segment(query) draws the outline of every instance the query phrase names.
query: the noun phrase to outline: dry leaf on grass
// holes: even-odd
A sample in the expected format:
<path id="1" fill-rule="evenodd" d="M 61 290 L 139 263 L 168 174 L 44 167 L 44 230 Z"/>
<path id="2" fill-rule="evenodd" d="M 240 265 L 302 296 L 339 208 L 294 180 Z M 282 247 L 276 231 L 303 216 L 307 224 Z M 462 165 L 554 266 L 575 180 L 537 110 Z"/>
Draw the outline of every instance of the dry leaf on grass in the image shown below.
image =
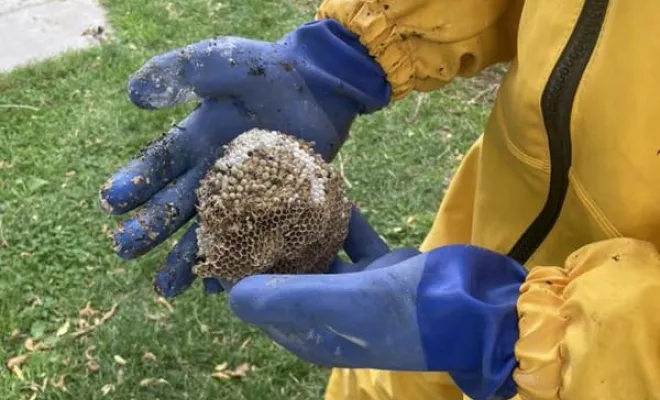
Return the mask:
<path id="1" fill-rule="evenodd" d="M 21 356 L 16 356 L 11 358 L 7 360 L 5 364 L 8 369 L 11 369 L 15 367 L 21 367 L 27 360 L 28 356 L 26 355 L 19 355 Z"/>
<path id="2" fill-rule="evenodd" d="M 30 353 L 39 351 L 44 350 L 48 350 L 52 349 L 52 346 L 42 342 L 40 340 L 33 338 L 27 338 L 24 342 L 23 344 L 25 349 Z"/>
<path id="3" fill-rule="evenodd" d="M 11 368 L 11 373 L 17 378 L 22 381 L 25 381 L 25 377 L 24 376 L 21 368 L 17 366 Z"/>
<path id="4" fill-rule="evenodd" d="M 96 361 L 92 360 L 91 360 L 87 362 L 87 370 L 91 373 L 95 373 L 99 371 L 100 370 L 100 366 Z"/>
<path id="5" fill-rule="evenodd" d="M 60 375 L 51 381 L 51 386 L 59 390 L 64 392 L 68 392 L 68 389 L 65 384 L 65 377 L 64 375 Z"/>
<path id="6" fill-rule="evenodd" d="M 85 318 L 90 318 L 98 314 L 100 312 L 99 311 L 92 308 L 90 303 L 88 302 L 85 306 L 84 308 L 79 311 L 79 316 Z"/>
<path id="7" fill-rule="evenodd" d="M 246 346 L 250 343 L 251 339 L 252 338 L 249 338 L 247 339 L 240 345 L 239 350 L 241 350 L 245 349 Z"/>
<path id="8" fill-rule="evenodd" d="M 228 369 L 228 364 L 229 363 L 225 362 L 215 367 L 215 371 L 211 376 L 217 379 L 229 380 L 233 378 L 240 378 L 245 377 L 248 371 L 255 370 L 255 368 L 246 363 L 241 364 L 232 370 L 233 369 Z"/>
<path id="9" fill-rule="evenodd" d="M 139 385 L 141 386 L 139 387 L 151 387 L 161 385 L 168 385 L 169 383 L 168 381 L 162 378 L 146 378 L 142 380 L 141 380 Z"/>
<path id="10" fill-rule="evenodd" d="M 157 304 L 166 307 L 170 312 L 174 312 L 174 308 L 165 298 L 161 297 L 158 297 L 153 301 Z"/>
<path id="11" fill-rule="evenodd" d="M 67 320 L 63 325 L 59 327 L 56 333 L 56 337 L 60 337 L 68 333 L 70 326 L 70 322 Z"/>
<path id="12" fill-rule="evenodd" d="M 20 380 L 24 381 L 25 379 L 23 374 L 21 368 L 27 360 L 28 356 L 26 355 L 16 356 L 8 359 L 5 363 L 6 368 L 11 371 L 12 374 Z"/>
<path id="13" fill-rule="evenodd" d="M 224 372 L 214 372 L 211 376 L 214 378 L 218 379 L 229 380 L 232 378 L 230 375 Z"/>
<path id="14" fill-rule="evenodd" d="M 165 314 L 159 313 L 145 313 L 145 317 L 150 320 L 155 321 L 159 321 L 167 317 Z"/>
<path id="15" fill-rule="evenodd" d="M 30 307 L 31 307 L 35 308 L 43 305 L 43 301 L 37 296 L 35 296 L 30 302 Z"/>
<path id="16" fill-rule="evenodd" d="M 416 218 L 413 216 L 409 216 L 406 220 L 406 225 L 410 228 L 414 227 L 416 223 Z"/>
<path id="17" fill-rule="evenodd" d="M 87 361 L 87 370 L 91 373 L 95 373 L 99 371 L 100 370 L 100 366 L 94 358 L 92 354 L 92 353 L 96 348 L 96 346 L 90 344 L 84 354 L 85 358 Z"/>
<path id="18" fill-rule="evenodd" d="M 237 367 L 232 371 L 230 371 L 233 377 L 243 377 L 251 370 L 251 366 L 247 363 L 243 363 Z"/>
<path id="19" fill-rule="evenodd" d="M 101 389 L 103 396 L 105 396 L 114 391 L 115 390 L 115 386 L 112 384 L 105 384 Z"/>
<path id="20" fill-rule="evenodd" d="M 94 320 L 94 324 L 86 326 L 79 319 L 78 324 L 78 330 L 72 333 L 73 338 L 78 338 L 96 329 L 112 318 L 115 313 L 119 303 L 114 303 L 111 308 L 111 309 L 104 313 L 102 315 L 100 319 L 98 318 Z M 86 307 L 78 313 L 82 316 L 94 316 L 100 312 L 91 308 L 89 303 L 87 303 Z"/>
<path id="21" fill-rule="evenodd" d="M 91 353 L 96 349 L 96 346 L 94 345 L 89 345 L 86 351 L 85 352 L 85 358 L 89 361 L 94 360 L 94 358 Z"/>
<path id="22" fill-rule="evenodd" d="M 28 389 L 36 393 L 43 392 L 46 390 L 48 383 L 48 377 L 45 377 L 42 382 L 41 385 L 35 382 L 30 383 Z"/>
<path id="23" fill-rule="evenodd" d="M 68 392 L 68 390 L 66 386 L 65 385 L 65 375 L 61 375 L 56 378 L 55 378 L 51 384 L 51 386 L 52 386 L 61 390 L 61 391 Z"/>
<path id="24" fill-rule="evenodd" d="M 127 364 L 127 361 L 122 357 L 118 355 L 114 355 L 113 358 L 116 363 L 122 366 Z"/>
<path id="25" fill-rule="evenodd" d="M 27 338 L 24 342 L 24 348 L 29 352 L 33 352 L 38 350 L 39 348 L 40 343 L 32 338 Z"/>
<path id="26" fill-rule="evenodd" d="M 3 160 L 0 160 L 0 170 L 6 169 L 7 170 L 13 169 L 14 168 L 14 164 L 8 162 Z"/>
<path id="27" fill-rule="evenodd" d="M 107 224 L 104 224 L 102 227 L 102 233 L 108 238 L 112 239 L 113 237 L 113 231 L 109 228 Z"/>
<path id="28" fill-rule="evenodd" d="M 89 322 L 85 319 L 79 318 L 81 319 L 78 319 L 76 324 L 77 330 L 85 330 L 89 328 L 90 326 Z"/>

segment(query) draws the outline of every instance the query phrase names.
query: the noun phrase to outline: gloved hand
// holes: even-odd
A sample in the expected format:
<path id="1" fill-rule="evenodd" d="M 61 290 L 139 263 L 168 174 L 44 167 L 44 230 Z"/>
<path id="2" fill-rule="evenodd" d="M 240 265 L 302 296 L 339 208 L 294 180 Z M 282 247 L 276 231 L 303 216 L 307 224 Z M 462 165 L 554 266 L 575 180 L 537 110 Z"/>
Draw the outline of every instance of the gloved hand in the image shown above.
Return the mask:
<path id="1" fill-rule="evenodd" d="M 391 370 L 448 372 L 460 388 L 474 400 L 508 399 L 515 395 L 516 387 L 511 375 L 516 365 L 514 346 L 518 338 L 518 321 L 516 306 L 520 287 L 526 276 L 524 268 L 508 257 L 480 248 L 462 245 L 450 245 L 423 254 L 413 249 L 402 249 L 389 253 L 380 246 L 368 225 L 359 217 L 353 216 L 345 247 L 347 253 L 356 264 L 336 263 L 333 275 L 255 275 L 239 281 L 229 292 L 230 307 L 239 319 L 256 326 L 289 351 L 306 361 L 330 367 L 386 369 Z"/>
<path id="2" fill-rule="evenodd" d="M 166 136 L 150 145 L 141 155 L 114 174 L 101 190 L 101 207 L 110 214 L 122 214 L 143 206 L 135 218 L 125 222 L 114 236 L 117 254 L 126 259 L 132 259 L 148 252 L 168 238 L 195 215 L 196 197 L 194 191 L 212 163 L 221 155 L 223 146 L 243 132 L 256 128 L 281 131 L 315 143 L 315 150 L 329 161 L 334 157 L 347 138 L 351 124 L 359 114 L 372 112 L 389 104 L 391 92 L 384 73 L 355 36 L 333 21 L 328 20 L 305 24 L 275 43 L 228 37 L 205 41 L 155 57 L 145 64 L 130 80 L 129 90 L 131 102 L 144 109 L 166 108 L 193 99 L 201 100 L 199 107 L 173 128 Z M 191 269 L 196 262 L 197 245 L 195 231 L 198 226 L 194 223 L 170 253 L 155 280 L 156 289 L 164 296 L 174 296 L 186 289 L 194 279 Z M 222 289 L 217 280 L 205 279 L 206 292 L 218 292 Z"/>

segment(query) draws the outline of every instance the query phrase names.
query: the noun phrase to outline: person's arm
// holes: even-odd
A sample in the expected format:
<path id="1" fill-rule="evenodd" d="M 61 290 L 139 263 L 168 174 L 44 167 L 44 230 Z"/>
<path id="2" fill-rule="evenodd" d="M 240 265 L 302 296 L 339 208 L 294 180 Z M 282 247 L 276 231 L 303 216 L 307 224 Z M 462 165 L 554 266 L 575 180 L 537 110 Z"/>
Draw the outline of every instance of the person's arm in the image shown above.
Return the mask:
<path id="1" fill-rule="evenodd" d="M 256 275 L 243 279 L 229 292 L 229 304 L 237 317 L 260 328 L 274 340 L 302 359 L 322 365 L 343 368 L 371 368 L 404 371 L 447 372 L 462 391 L 474 400 L 508 399 L 517 394 L 524 400 L 655 399 L 660 396 L 660 315 L 657 310 L 660 299 L 660 254 L 653 244 L 628 238 L 619 238 L 585 245 L 567 258 L 564 266 L 537 266 L 529 272 L 511 258 L 485 249 L 462 245 L 445 246 L 423 253 L 402 249 L 363 263 L 364 254 L 347 253 L 356 264 L 342 267 L 336 274 L 283 276 Z M 364 228 L 349 231 L 347 250 L 361 247 Z"/>
<path id="2" fill-rule="evenodd" d="M 571 400 L 594 399 L 643 399 L 660 398 L 660 298 L 660 254 L 652 244 L 627 238 L 619 238 L 587 245 L 569 256 L 564 267 L 537 267 L 531 270 L 522 286 L 518 304 L 520 337 L 514 349 L 518 365 L 513 375 L 521 398 L 539 400 L 560 399 Z"/>
<path id="3" fill-rule="evenodd" d="M 430 91 L 441 87 L 457 76 L 466 77 L 474 76 L 487 67 L 500 62 L 510 61 L 516 53 L 516 37 L 523 0 L 324 0 L 318 11 L 316 19 L 335 19 L 356 35 L 384 70 L 393 89 L 393 100 L 399 99 L 412 91 Z"/>

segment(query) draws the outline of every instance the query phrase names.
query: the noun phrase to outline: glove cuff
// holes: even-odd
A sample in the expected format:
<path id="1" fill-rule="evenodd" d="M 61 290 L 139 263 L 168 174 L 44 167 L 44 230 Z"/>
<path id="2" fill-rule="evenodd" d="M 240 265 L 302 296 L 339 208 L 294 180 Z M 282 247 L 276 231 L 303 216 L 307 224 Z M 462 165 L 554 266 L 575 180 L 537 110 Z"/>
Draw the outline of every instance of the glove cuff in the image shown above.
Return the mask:
<path id="1" fill-rule="evenodd" d="M 326 1 L 319 8 L 316 18 L 320 20 L 328 18 L 334 18 L 346 25 L 352 31 L 358 34 L 362 43 L 366 45 L 381 66 L 387 73 L 387 78 L 393 88 L 393 100 L 402 99 L 415 89 L 415 78 L 417 74 L 414 61 L 410 49 L 410 45 L 407 41 L 409 34 L 396 28 L 395 22 L 390 19 L 390 13 L 382 9 L 382 5 L 378 2 L 352 1 L 348 2 Z"/>
<path id="2" fill-rule="evenodd" d="M 516 309 L 521 284 L 525 281 L 526 271 L 521 265 L 504 255 L 478 247 L 461 245 L 451 245 L 438 248 L 428 253 L 417 294 L 417 322 L 429 371 L 447 371 L 460 389 L 472 399 L 512 398 L 515 394 L 515 384 L 512 377 L 516 364 L 514 349 L 518 339 L 518 317 Z"/>
<path id="3" fill-rule="evenodd" d="M 299 27 L 279 41 L 288 46 L 297 59 L 305 61 L 299 70 L 307 85 L 319 104 L 325 105 L 339 102 L 343 106 L 348 102 L 352 103 L 352 109 L 357 114 L 370 113 L 381 109 L 390 103 L 391 95 L 391 88 L 384 71 L 372 57 L 356 36 L 334 20 L 312 21 Z M 327 108 L 346 108 L 331 106 Z"/>

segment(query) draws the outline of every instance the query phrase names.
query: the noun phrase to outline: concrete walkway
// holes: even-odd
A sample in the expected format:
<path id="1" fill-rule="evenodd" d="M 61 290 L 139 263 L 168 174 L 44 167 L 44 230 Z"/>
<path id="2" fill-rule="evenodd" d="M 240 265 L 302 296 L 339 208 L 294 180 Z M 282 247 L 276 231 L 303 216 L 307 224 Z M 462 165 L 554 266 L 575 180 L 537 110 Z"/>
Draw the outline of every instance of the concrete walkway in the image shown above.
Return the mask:
<path id="1" fill-rule="evenodd" d="M 6 72 L 14 68 L 55 56 L 71 49 L 82 49 L 99 43 L 99 37 L 105 34 L 108 30 L 104 10 L 93 0 L 0 0 L 0 73 Z"/>

